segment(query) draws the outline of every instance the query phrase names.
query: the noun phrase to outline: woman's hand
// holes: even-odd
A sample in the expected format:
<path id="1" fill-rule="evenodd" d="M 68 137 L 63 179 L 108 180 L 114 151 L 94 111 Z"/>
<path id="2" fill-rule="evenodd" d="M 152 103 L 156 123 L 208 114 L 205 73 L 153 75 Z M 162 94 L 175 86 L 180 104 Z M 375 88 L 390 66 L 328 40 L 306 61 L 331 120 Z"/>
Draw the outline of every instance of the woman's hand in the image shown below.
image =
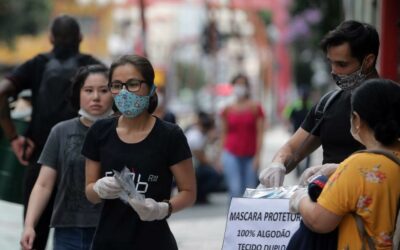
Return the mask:
<path id="1" fill-rule="evenodd" d="M 20 244 L 23 250 L 31 250 L 36 236 L 36 233 L 33 227 L 25 226 L 25 228 L 22 235 L 20 242 Z"/>
<path id="2" fill-rule="evenodd" d="M 142 221 L 148 221 L 161 220 L 166 218 L 169 212 L 169 204 L 166 202 L 157 202 L 153 199 L 149 198 L 143 199 L 145 200 L 140 200 L 133 198 L 132 198 L 128 201 L 131 206 L 137 213 Z"/>
<path id="3" fill-rule="evenodd" d="M 113 199 L 118 198 L 122 190 L 122 188 L 119 183 L 118 183 L 114 177 L 104 177 L 98 180 L 97 180 L 93 186 L 93 189 L 98 195 L 101 199 Z"/>

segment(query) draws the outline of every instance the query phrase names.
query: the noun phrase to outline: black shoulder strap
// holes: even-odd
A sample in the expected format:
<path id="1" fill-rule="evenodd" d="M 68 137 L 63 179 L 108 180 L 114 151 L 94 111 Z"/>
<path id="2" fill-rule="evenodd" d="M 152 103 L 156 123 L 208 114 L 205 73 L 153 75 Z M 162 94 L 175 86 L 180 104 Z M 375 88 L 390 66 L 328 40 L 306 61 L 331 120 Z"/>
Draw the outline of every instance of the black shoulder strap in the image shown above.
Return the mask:
<path id="1" fill-rule="evenodd" d="M 302 142 L 299 147 L 295 150 L 287 165 L 288 166 L 290 166 L 294 160 L 298 158 L 299 153 L 302 148 L 306 146 L 306 145 L 310 139 L 312 134 L 318 129 L 322 122 L 325 114 L 325 112 L 335 99 L 342 90 L 341 89 L 337 89 L 329 92 L 322 97 L 318 103 L 315 109 L 315 124 L 307 136 Z"/>
<path id="2" fill-rule="evenodd" d="M 367 233 L 364 226 L 362 219 L 359 215 L 354 212 L 353 215 L 353 216 L 355 219 L 358 230 L 358 232 L 362 242 L 362 246 L 361 250 L 366 250 L 364 238 L 366 238 L 369 249 L 370 250 L 376 250 L 375 245 L 372 239 Z"/>
<path id="3" fill-rule="evenodd" d="M 330 105 L 331 105 L 338 95 L 342 90 L 341 89 L 337 89 L 329 92 L 322 97 L 316 106 L 315 111 L 315 121 L 316 121 L 314 126 L 310 132 L 310 134 L 313 134 L 318 128 L 322 122 L 326 111 Z"/>
<path id="4" fill-rule="evenodd" d="M 329 92 L 322 97 L 318 103 L 315 109 L 316 123 L 318 124 L 320 120 L 322 120 L 326 110 L 331 104 L 341 91 L 341 89 L 337 89 Z"/>

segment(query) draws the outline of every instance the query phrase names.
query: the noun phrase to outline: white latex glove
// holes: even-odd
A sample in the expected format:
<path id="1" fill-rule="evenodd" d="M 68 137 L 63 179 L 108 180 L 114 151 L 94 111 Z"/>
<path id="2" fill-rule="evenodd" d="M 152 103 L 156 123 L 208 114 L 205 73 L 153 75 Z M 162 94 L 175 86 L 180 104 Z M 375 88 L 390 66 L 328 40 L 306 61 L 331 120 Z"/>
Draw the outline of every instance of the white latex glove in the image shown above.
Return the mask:
<path id="1" fill-rule="evenodd" d="M 300 201 L 308 196 L 308 192 L 307 188 L 299 188 L 298 190 L 294 192 L 289 201 L 289 211 L 292 213 L 299 213 L 299 209 Z"/>
<path id="2" fill-rule="evenodd" d="M 163 219 L 168 215 L 169 206 L 167 202 L 158 202 L 153 199 L 149 198 L 143 199 L 145 200 L 140 200 L 132 198 L 128 201 L 132 208 L 136 211 L 139 216 L 141 220 L 146 221 L 162 220 Z"/>
<path id="3" fill-rule="evenodd" d="M 114 177 L 104 177 L 98 180 L 97 180 L 93 187 L 93 189 L 98 195 L 101 199 L 113 199 L 118 198 L 120 193 L 121 193 L 122 189 L 118 182 L 116 181 Z"/>
<path id="4" fill-rule="evenodd" d="M 286 173 L 286 169 L 284 165 L 282 163 L 276 162 L 271 162 L 268 166 L 261 171 L 259 175 L 259 179 L 261 184 L 268 188 L 271 187 L 278 187 L 283 185 L 284 177 Z"/>
<path id="5" fill-rule="evenodd" d="M 300 177 L 299 185 L 306 186 L 310 183 L 311 180 L 320 175 L 324 175 L 328 177 L 335 172 L 335 171 L 339 165 L 340 164 L 330 163 L 326 163 L 326 164 L 314 166 L 308 168 L 304 171 Z"/>

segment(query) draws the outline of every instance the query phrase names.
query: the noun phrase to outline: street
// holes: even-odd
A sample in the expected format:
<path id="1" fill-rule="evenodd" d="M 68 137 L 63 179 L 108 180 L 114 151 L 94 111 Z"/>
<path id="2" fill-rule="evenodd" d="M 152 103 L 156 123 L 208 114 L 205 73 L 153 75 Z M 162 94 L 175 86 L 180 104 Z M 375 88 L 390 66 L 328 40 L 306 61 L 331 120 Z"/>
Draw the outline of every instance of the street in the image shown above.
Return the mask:
<path id="1" fill-rule="evenodd" d="M 210 196 L 210 203 L 203 205 L 197 205 L 172 215 L 168 221 L 172 231 L 177 241 L 180 250 L 214 250 L 221 249 L 223 242 L 226 221 L 226 217 L 229 205 L 228 197 L 226 193 L 215 193 Z M 0 201 L 0 249 L 9 250 L 19 250 L 19 241 L 22 230 L 22 214 L 23 212 L 22 205 Z M 265 133 L 265 137 L 262 163 L 268 163 L 276 151 L 290 136 L 286 130 L 282 127 L 273 127 Z M 296 185 L 297 177 L 294 171 L 286 176 L 284 185 Z M 319 157 L 313 157 L 312 162 L 318 163 L 320 156 L 320 149 L 314 154 Z M 49 240 L 47 249 L 51 249 L 51 240 Z"/>

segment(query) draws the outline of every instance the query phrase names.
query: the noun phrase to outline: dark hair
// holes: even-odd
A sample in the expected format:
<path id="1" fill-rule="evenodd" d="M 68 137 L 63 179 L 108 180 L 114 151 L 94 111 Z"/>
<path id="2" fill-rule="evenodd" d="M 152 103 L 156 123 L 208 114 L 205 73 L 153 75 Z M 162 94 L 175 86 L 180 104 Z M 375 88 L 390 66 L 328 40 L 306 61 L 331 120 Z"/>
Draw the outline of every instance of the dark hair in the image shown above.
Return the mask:
<path id="1" fill-rule="evenodd" d="M 365 81 L 361 86 L 356 89 L 351 98 L 352 110 L 357 112 L 362 120 L 374 131 L 374 135 L 377 141 L 378 141 L 384 145 L 390 145 L 397 141 L 400 136 L 400 85 L 393 81 L 385 79 L 376 78 Z"/>
<path id="2" fill-rule="evenodd" d="M 379 50 L 380 43 L 378 33 L 375 28 L 371 25 L 352 20 L 348 20 L 343 22 L 333 30 L 328 33 L 321 41 L 320 45 L 324 52 L 327 53 L 328 48 L 332 46 L 337 46 L 347 42 L 348 43 L 351 51 L 351 55 L 357 59 L 361 63 L 366 56 L 371 53 L 376 56 L 374 63 L 375 65 Z"/>
<path id="3" fill-rule="evenodd" d="M 93 64 L 95 65 L 91 65 L 80 67 L 77 72 L 73 80 L 72 91 L 71 103 L 73 107 L 76 111 L 80 109 L 80 91 L 89 75 L 94 74 L 103 74 L 107 80 L 108 78 L 108 68 L 103 65 L 97 64 Z"/>
<path id="4" fill-rule="evenodd" d="M 52 35 L 54 39 L 54 46 L 69 47 L 77 50 L 79 46 L 81 38 L 80 28 L 78 23 L 76 19 L 68 15 L 60 15 L 53 20 L 50 30 Z"/>
<path id="5" fill-rule="evenodd" d="M 213 117 L 209 114 L 203 111 L 198 111 L 197 116 L 198 116 L 199 122 L 202 128 L 206 131 L 208 131 L 214 127 L 215 123 Z"/>
<path id="6" fill-rule="evenodd" d="M 114 70 L 118 67 L 124 65 L 129 64 L 135 67 L 135 69 L 139 71 L 143 77 L 146 83 L 150 88 L 154 86 L 154 81 L 155 75 L 154 70 L 151 64 L 147 58 L 137 55 L 124 55 L 113 62 L 110 67 L 109 81 L 111 83 Z M 150 114 L 154 112 L 158 104 L 158 98 L 155 90 L 154 93 L 150 98 L 149 102 L 149 106 L 147 110 Z"/>
<path id="7" fill-rule="evenodd" d="M 241 79 L 245 80 L 244 81 L 244 83 L 248 88 L 249 86 L 249 80 L 247 76 L 243 74 L 239 74 L 235 76 L 234 76 L 231 81 L 231 84 L 234 85 Z"/>
<path id="8" fill-rule="evenodd" d="M 250 97 L 250 92 L 249 87 L 250 89 L 250 84 L 249 80 L 247 76 L 243 74 L 239 74 L 235 76 L 234 76 L 232 80 L 231 79 L 231 83 L 233 86 L 238 83 L 238 81 L 242 79 L 243 81 L 243 82 L 247 88 L 248 89 L 246 94 L 245 97 L 248 98 Z"/>

